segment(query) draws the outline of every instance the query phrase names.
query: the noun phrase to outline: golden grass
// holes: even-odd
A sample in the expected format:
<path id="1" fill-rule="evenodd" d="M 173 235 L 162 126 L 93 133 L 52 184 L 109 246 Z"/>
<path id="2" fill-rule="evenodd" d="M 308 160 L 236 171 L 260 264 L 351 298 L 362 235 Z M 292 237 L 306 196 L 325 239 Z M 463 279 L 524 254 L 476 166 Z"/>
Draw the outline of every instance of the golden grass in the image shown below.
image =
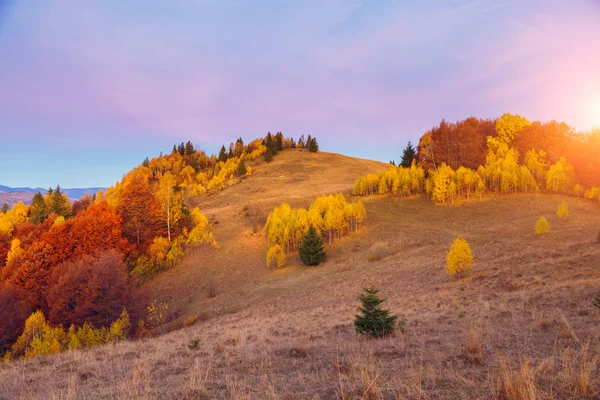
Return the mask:
<path id="1" fill-rule="evenodd" d="M 76 398 L 81 399 L 162 398 L 205 399 L 540 399 L 599 398 L 600 317 L 592 302 L 600 287 L 600 247 L 592 243 L 600 222 L 600 205 L 583 200 L 569 199 L 570 219 L 538 241 L 532 227 L 539 215 L 549 215 L 550 223 L 563 196 L 518 196 L 466 203 L 453 207 L 437 207 L 423 197 L 404 199 L 381 197 L 363 199 L 367 212 L 367 224 L 356 235 L 342 239 L 329 248 L 327 261 L 317 268 L 305 268 L 292 255 L 283 269 L 270 273 L 264 266 L 266 239 L 259 228 L 271 208 L 286 200 L 294 206 L 307 206 L 317 195 L 349 190 L 357 176 L 387 167 L 383 164 L 324 153 L 282 152 L 271 164 L 255 168 L 255 174 L 229 189 L 200 199 L 200 206 L 213 222 L 221 248 L 187 256 L 178 267 L 159 276 L 149 287 L 157 301 L 166 301 L 178 317 L 166 327 L 174 331 L 162 336 L 0 366 L 0 399 Z M 367 340 L 356 336 L 352 322 L 363 286 L 378 285 L 386 307 L 407 319 L 405 332 L 380 340 Z M 459 234 L 466 238 L 473 248 L 474 270 L 468 278 L 449 282 L 443 267 L 448 246 Z M 376 242 L 386 242 L 390 253 L 377 262 L 367 262 L 368 252 Z M 191 325 L 181 329 L 187 317 Z M 197 339 L 199 346 L 187 346 Z"/>

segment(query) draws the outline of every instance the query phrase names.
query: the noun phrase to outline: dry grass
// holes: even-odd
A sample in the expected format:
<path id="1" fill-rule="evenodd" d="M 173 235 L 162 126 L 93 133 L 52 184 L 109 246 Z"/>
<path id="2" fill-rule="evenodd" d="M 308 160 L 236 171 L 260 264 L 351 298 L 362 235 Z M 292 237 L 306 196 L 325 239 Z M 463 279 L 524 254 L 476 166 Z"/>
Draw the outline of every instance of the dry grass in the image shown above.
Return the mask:
<path id="1" fill-rule="evenodd" d="M 304 268 L 293 255 L 283 269 L 269 273 L 264 264 L 266 249 L 264 234 L 252 226 L 283 200 L 295 206 L 307 206 L 318 194 L 349 190 L 357 176 L 386 167 L 382 164 L 335 155 L 283 152 L 271 164 L 257 168 L 255 175 L 222 192 L 200 199 L 200 206 L 216 224 L 214 229 L 221 248 L 187 257 L 180 266 L 158 277 L 150 287 L 157 301 L 167 301 L 178 317 L 171 324 L 172 332 L 150 340 L 135 341 L 0 366 L 0 399 L 74 398 L 139 399 L 187 398 L 226 399 L 538 399 L 599 398 L 600 314 L 592 303 L 600 288 L 600 247 L 590 242 L 600 224 L 600 205 L 568 198 L 571 218 L 538 241 L 531 227 L 540 214 L 552 215 L 564 196 L 509 196 L 452 207 L 437 207 L 425 198 L 402 199 L 379 197 L 364 200 L 368 215 L 367 225 L 354 236 L 344 238 L 328 249 L 328 260 L 317 268 Z M 359 304 L 355 297 L 368 285 L 379 286 L 387 308 L 407 319 L 405 332 L 377 341 L 357 337 L 351 322 Z M 472 245 L 475 259 L 473 273 L 466 279 L 449 282 L 443 268 L 447 247 L 460 234 Z M 387 242 L 390 255 L 372 264 L 365 259 L 374 242 Z M 179 330 L 187 316 L 199 316 L 193 325 Z M 258 216 L 246 217 L 244 206 L 251 203 Z M 218 289 L 215 297 L 208 296 L 214 283 Z M 187 347 L 198 338 L 198 348 Z"/>

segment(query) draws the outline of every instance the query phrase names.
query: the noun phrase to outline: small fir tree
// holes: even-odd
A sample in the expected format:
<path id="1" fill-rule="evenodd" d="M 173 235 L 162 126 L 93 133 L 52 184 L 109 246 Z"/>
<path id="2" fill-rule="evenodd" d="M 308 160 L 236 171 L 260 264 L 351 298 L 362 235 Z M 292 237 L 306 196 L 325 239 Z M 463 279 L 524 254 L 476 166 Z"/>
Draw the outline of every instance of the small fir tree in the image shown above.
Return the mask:
<path id="1" fill-rule="evenodd" d="M 567 202 L 563 200 L 560 205 L 557 212 L 557 216 L 562 219 L 566 219 L 567 218 L 569 214 L 569 210 Z"/>
<path id="2" fill-rule="evenodd" d="M 542 235 L 548 232 L 550 228 L 550 227 L 549 223 L 545 216 L 541 216 L 543 217 L 540 217 L 536 224 L 535 230 L 537 235 Z"/>
<path id="3" fill-rule="evenodd" d="M 9 210 L 9 205 L 5 202 L 4 204 L 3 202 L 2 208 L 0 210 L 3 214 L 6 214 Z"/>
<path id="4" fill-rule="evenodd" d="M 398 317 L 395 315 L 391 315 L 389 310 L 379 307 L 385 300 L 379 298 L 378 295 L 379 290 L 374 287 L 370 288 L 365 288 L 363 294 L 359 295 L 358 299 L 362 302 L 362 307 L 358 310 L 362 313 L 359 315 L 355 315 L 354 325 L 357 333 L 373 337 L 383 337 L 392 333 L 395 329 L 395 322 Z"/>
<path id="5" fill-rule="evenodd" d="M 308 230 L 303 239 L 303 242 L 299 250 L 299 255 L 302 261 L 305 265 L 310 266 L 318 265 L 326 258 L 326 254 L 323 248 L 323 242 L 321 238 L 317 233 L 313 225 L 311 225 Z"/>
<path id="6" fill-rule="evenodd" d="M 409 141 L 407 145 L 403 151 L 402 159 L 400 164 L 401 166 L 406 168 L 410 168 L 412 164 L 412 162 L 415 156 L 415 150 L 411 142 Z"/>
<path id="7" fill-rule="evenodd" d="M 244 160 L 240 160 L 240 161 L 238 164 L 237 170 L 236 172 L 239 177 L 245 176 L 247 173 L 247 169 L 245 165 Z"/>
<path id="8" fill-rule="evenodd" d="M 460 276 L 468 272 L 472 269 L 472 260 L 473 260 L 471 248 L 467 241 L 461 237 L 458 237 L 453 243 L 447 255 L 445 268 L 447 273 L 451 276 Z"/>

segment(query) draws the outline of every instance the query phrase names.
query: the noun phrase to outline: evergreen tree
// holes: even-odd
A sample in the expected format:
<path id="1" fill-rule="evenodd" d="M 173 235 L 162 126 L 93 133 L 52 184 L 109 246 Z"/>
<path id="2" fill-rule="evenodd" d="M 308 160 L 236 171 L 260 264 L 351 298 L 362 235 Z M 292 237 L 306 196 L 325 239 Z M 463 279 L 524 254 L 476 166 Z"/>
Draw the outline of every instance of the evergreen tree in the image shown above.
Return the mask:
<path id="1" fill-rule="evenodd" d="M 175 145 L 173 145 L 172 153 L 171 154 L 173 155 L 177 153 L 177 146 Z M 162 157 L 162 154 L 161 155 Z"/>
<path id="2" fill-rule="evenodd" d="M 50 198 L 50 209 L 49 211 L 65 218 L 70 218 L 72 215 L 72 211 L 71 206 L 68 199 L 60 190 L 60 186 L 57 186 L 55 190 L 52 194 Z"/>
<path id="3" fill-rule="evenodd" d="M 9 207 L 7 203 L 5 202 L 0 210 L 3 214 L 5 214 L 9 211 Z"/>
<path id="4" fill-rule="evenodd" d="M 41 223 L 45 221 L 49 214 L 48 207 L 43 197 L 39 191 L 33 197 L 31 206 L 30 211 L 30 219 L 33 224 L 37 224 Z"/>
<path id="5" fill-rule="evenodd" d="M 318 142 L 317 141 L 315 137 L 312 137 L 311 139 L 310 135 L 307 143 L 308 150 L 311 152 L 318 152 L 319 150 Z"/>
<path id="6" fill-rule="evenodd" d="M 150 163 L 150 161 L 148 157 L 146 157 L 142 163 L 143 166 L 145 167 L 149 167 Z"/>
<path id="7" fill-rule="evenodd" d="M 227 158 L 230 159 L 234 157 L 233 151 L 233 147 L 234 146 L 230 145 L 227 155 Z"/>
<path id="8" fill-rule="evenodd" d="M 279 151 L 283 151 L 283 134 L 280 132 L 278 132 L 275 137 L 275 143 L 276 149 L 279 153 Z"/>
<path id="9" fill-rule="evenodd" d="M 190 140 L 185 145 L 185 155 L 190 156 L 195 152 L 195 150 L 193 145 Z"/>
<path id="10" fill-rule="evenodd" d="M 269 131 L 265 140 L 265 146 L 266 146 L 268 150 L 270 150 L 272 155 L 276 155 L 277 153 L 277 145 L 276 140 L 274 140 L 270 132 Z"/>
<path id="11" fill-rule="evenodd" d="M 185 153 L 185 146 L 183 142 L 181 142 L 177 149 L 180 155 L 183 156 Z"/>
<path id="12" fill-rule="evenodd" d="M 407 145 L 403 151 L 402 159 L 400 164 L 401 166 L 406 168 L 410 168 L 415 157 L 416 152 L 414 147 L 410 141 L 409 141 Z"/>
<path id="13" fill-rule="evenodd" d="M 385 300 L 380 299 L 377 295 L 379 291 L 376 287 L 364 288 L 364 294 L 359 295 L 358 299 L 362 302 L 362 307 L 358 309 L 362 315 L 355 315 L 354 325 L 357 333 L 374 337 L 383 337 L 391 333 L 395 330 L 395 322 L 398 317 L 395 315 L 391 315 L 389 310 L 379 307 Z"/>
<path id="14" fill-rule="evenodd" d="M 227 160 L 227 151 L 224 145 L 223 145 L 220 150 L 218 157 L 218 161 L 222 162 L 226 162 Z"/>
<path id="15" fill-rule="evenodd" d="M 304 135 L 301 135 L 301 136 L 298 141 L 297 146 L 299 148 L 305 148 L 306 146 L 305 147 L 305 142 Z"/>
<path id="16" fill-rule="evenodd" d="M 303 243 L 299 249 L 299 255 L 302 261 L 305 265 L 310 266 L 318 265 L 326 258 L 326 254 L 323 248 L 323 242 L 321 238 L 317 233 L 312 223 L 308 230 L 303 239 Z"/>
<path id="17" fill-rule="evenodd" d="M 292 137 L 290 140 L 290 147 L 295 149 L 296 147 L 296 143 Z"/>
<path id="18" fill-rule="evenodd" d="M 309 149 L 309 147 L 312 141 L 312 139 L 311 135 L 308 135 L 308 137 L 305 142 L 305 148 Z"/>
<path id="19" fill-rule="evenodd" d="M 273 154 L 271 150 L 267 146 L 267 149 L 263 157 L 265 162 L 270 163 L 273 159 Z"/>
<path id="20" fill-rule="evenodd" d="M 246 175 L 247 171 L 244 161 L 245 160 L 240 160 L 239 164 L 238 162 L 237 172 L 236 170 L 237 176 L 241 177 Z"/>

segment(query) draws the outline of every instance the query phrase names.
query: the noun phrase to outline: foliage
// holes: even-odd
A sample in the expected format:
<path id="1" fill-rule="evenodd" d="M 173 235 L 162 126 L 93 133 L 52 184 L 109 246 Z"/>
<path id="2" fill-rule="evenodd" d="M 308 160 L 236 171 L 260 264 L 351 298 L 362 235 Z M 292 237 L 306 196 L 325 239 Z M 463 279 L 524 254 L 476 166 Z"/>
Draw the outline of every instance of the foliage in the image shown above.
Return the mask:
<path id="1" fill-rule="evenodd" d="M 395 322 L 398 316 L 394 315 L 390 315 L 390 311 L 379 306 L 386 300 L 380 299 L 378 295 L 379 290 L 376 287 L 364 288 L 364 293 L 357 298 L 362 302 L 362 306 L 359 310 L 361 314 L 355 316 L 354 325 L 357 333 L 373 337 L 383 337 L 394 332 L 396 327 Z"/>
<path id="2" fill-rule="evenodd" d="M 560 205 L 557 211 L 557 216 L 562 219 L 566 219 L 569 215 L 569 210 L 567 202 L 564 200 L 563 200 Z"/>
<path id="3" fill-rule="evenodd" d="M 467 241 L 461 237 L 458 237 L 452 244 L 448 253 L 447 252 L 445 269 L 448 274 L 453 277 L 458 275 L 459 277 L 464 274 L 469 272 L 472 268 L 472 263 L 473 259 L 471 247 Z"/>
<path id="4" fill-rule="evenodd" d="M 310 226 L 307 232 L 304 236 L 302 245 L 299 249 L 299 254 L 300 258 L 305 265 L 310 266 L 319 265 L 326 258 L 326 254 L 323 248 L 323 241 L 312 224 Z"/>
<path id="5" fill-rule="evenodd" d="M 21 288 L 13 286 L 7 286 L 0 284 L 0 322 L 0 354 L 5 353 L 20 335 L 23 329 L 25 322 L 28 317 L 34 310 L 34 302 L 35 300 L 31 294 Z"/>
<path id="6" fill-rule="evenodd" d="M 286 256 L 283 250 L 280 245 L 276 244 L 268 248 L 266 260 L 267 265 L 270 269 L 274 270 L 283 266 L 286 260 Z"/>
<path id="7" fill-rule="evenodd" d="M 148 329 L 154 329 L 166 323 L 171 319 L 172 313 L 169 309 L 168 303 L 164 302 L 157 302 L 155 299 L 147 308 L 147 315 L 145 323 Z"/>
<path id="8" fill-rule="evenodd" d="M 390 168 L 384 172 L 371 174 L 361 177 L 354 183 L 353 194 L 364 196 L 371 195 L 376 193 L 383 194 L 389 193 L 398 196 L 409 196 L 423 192 L 425 180 L 425 171 L 414 162 L 407 168 L 402 166 Z"/>
<path id="9" fill-rule="evenodd" d="M 247 169 L 245 165 L 243 158 L 238 164 L 236 171 L 236 175 L 239 177 L 242 177 L 246 175 L 247 173 Z"/>
<path id="10" fill-rule="evenodd" d="M 550 230 L 550 225 L 548 221 L 545 216 L 541 216 L 538 220 L 535 227 L 535 231 L 537 235 L 541 235 L 546 233 Z"/>
<path id="11" fill-rule="evenodd" d="M 122 256 L 114 250 L 92 256 L 86 256 L 78 260 L 64 263 L 53 270 L 52 277 L 48 286 L 46 301 L 48 305 L 48 317 L 52 324 L 57 324 L 81 326 L 87 323 L 95 327 L 109 326 L 111 322 L 117 319 L 124 308 L 130 308 L 133 300 L 127 281 L 127 272 Z"/>
<path id="12" fill-rule="evenodd" d="M 330 244 L 337 238 L 356 232 L 363 222 L 366 216 L 366 211 L 361 202 L 348 203 L 342 194 L 322 196 L 317 197 L 308 210 L 300 208 L 294 209 L 285 203 L 273 210 L 269 215 L 265 225 L 267 236 L 268 246 L 278 244 L 288 253 L 299 248 L 306 232 L 311 224 L 315 227 L 317 234 L 327 236 Z"/>
<path id="13" fill-rule="evenodd" d="M 191 213 L 192 222 L 194 227 L 193 228 L 188 235 L 187 239 L 187 243 L 193 246 L 201 246 L 205 248 L 208 245 L 214 248 L 218 248 L 217 242 L 214 236 L 213 229 L 205 214 L 202 213 L 198 207 L 195 207 Z"/>

